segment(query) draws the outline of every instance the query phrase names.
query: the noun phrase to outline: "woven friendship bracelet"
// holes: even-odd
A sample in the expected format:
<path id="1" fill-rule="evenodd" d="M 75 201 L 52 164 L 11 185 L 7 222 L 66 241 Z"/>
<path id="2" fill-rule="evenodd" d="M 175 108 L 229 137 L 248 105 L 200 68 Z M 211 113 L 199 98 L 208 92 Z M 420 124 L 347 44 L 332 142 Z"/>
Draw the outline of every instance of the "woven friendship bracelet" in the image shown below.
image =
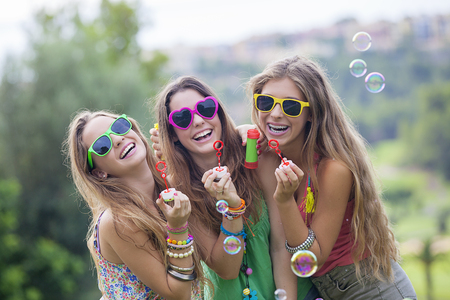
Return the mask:
<path id="1" fill-rule="evenodd" d="M 188 230 L 188 226 L 189 226 L 188 222 L 186 222 L 186 225 L 182 227 L 178 228 L 172 228 L 167 225 L 166 226 L 169 233 L 178 234 L 184 233 Z"/>
<path id="2" fill-rule="evenodd" d="M 294 248 L 289 246 L 287 240 L 286 241 L 285 246 L 287 251 L 292 254 L 296 253 L 296 252 L 301 250 L 305 250 L 309 249 L 312 245 L 314 241 L 315 237 L 315 234 L 311 228 L 308 228 L 308 236 L 304 242 L 300 245 Z"/>
<path id="3" fill-rule="evenodd" d="M 220 228 L 222 232 L 226 235 L 233 236 L 238 236 L 242 235 L 244 240 L 245 239 L 246 239 L 247 234 L 245 232 L 243 228 L 240 232 L 237 233 L 233 233 L 226 230 L 223 226 L 223 224 L 221 224 L 221 228 Z"/>

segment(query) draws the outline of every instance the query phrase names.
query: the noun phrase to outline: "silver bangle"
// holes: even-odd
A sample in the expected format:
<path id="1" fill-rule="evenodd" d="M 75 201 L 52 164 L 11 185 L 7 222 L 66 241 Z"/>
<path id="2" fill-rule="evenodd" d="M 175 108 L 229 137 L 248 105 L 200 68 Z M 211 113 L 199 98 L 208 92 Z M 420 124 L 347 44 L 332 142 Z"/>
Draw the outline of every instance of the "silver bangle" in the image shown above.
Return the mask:
<path id="1" fill-rule="evenodd" d="M 287 240 L 286 241 L 285 246 L 287 251 L 292 254 L 296 253 L 296 252 L 301 250 L 305 250 L 309 249 L 312 245 L 314 241 L 315 237 L 315 234 L 311 228 L 308 228 L 308 236 L 304 242 L 300 245 L 294 248 L 289 246 Z"/>
<path id="2" fill-rule="evenodd" d="M 197 277 L 197 275 L 195 271 L 195 269 L 192 274 L 186 274 L 180 273 L 176 271 L 169 266 L 168 265 L 167 272 L 167 273 L 176 279 L 182 281 L 191 281 L 196 279 Z"/>
<path id="3" fill-rule="evenodd" d="M 174 265 L 169 262 L 169 266 L 174 270 L 180 272 L 186 272 L 194 270 L 195 266 L 195 264 L 194 264 L 190 267 L 186 268 L 180 267 Z"/>

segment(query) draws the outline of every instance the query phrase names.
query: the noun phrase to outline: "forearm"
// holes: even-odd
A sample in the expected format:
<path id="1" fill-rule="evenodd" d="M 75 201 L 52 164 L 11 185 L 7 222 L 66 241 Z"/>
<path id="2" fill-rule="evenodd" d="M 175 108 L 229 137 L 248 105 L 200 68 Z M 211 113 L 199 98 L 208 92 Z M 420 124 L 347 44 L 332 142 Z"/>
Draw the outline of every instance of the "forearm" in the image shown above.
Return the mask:
<path id="1" fill-rule="evenodd" d="M 238 253 L 233 255 L 228 253 L 224 250 L 224 240 L 231 235 L 223 234 L 222 229 L 214 245 L 209 258 L 206 262 L 210 268 L 214 270 L 221 278 L 226 279 L 233 279 L 238 277 L 243 257 L 244 239 L 242 235 L 236 236 L 240 242 L 241 249 Z M 244 229 L 243 225 L 242 216 L 234 220 L 229 220 L 225 217 L 223 217 L 222 224 L 224 229 L 229 232 L 234 233 L 239 233 Z"/>
<path id="2" fill-rule="evenodd" d="M 276 247 L 271 247 L 271 255 L 273 267 L 273 271 L 276 288 L 285 290 L 288 297 L 287 299 L 297 299 L 297 278 L 294 273 L 290 271 L 290 262 L 291 254 L 288 253 L 284 247 L 282 249 L 278 247 L 274 249 Z"/>

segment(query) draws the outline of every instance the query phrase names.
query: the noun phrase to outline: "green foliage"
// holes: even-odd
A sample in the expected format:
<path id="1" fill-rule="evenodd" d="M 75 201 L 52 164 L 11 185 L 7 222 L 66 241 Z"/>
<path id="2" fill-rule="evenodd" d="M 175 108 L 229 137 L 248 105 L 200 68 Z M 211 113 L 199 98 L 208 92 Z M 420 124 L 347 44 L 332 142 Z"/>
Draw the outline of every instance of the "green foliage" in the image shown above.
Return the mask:
<path id="1" fill-rule="evenodd" d="M 105 109 L 128 114 L 144 124 L 144 131 L 148 131 L 153 123 L 149 116 L 146 102 L 162 84 L 161 69 L 168 60 L 164 54 L 156 52 L 151 59 L 142 60 L 136 38 L 140 25 L 136 15 L 136 9 L 124 2 L 102 0 L 99 17 L 89 22 L 84 22 L 79 18 L 77 6 L 67 6 L 52 15 L 42 11 L 37 14 L 35 32 L 29 32 L 32 51 L 26 58 L 10 57 L 5 63 L 0 88 L 0 137 L 5 143 L 0 144 L 0 178 L 16 178 L 21 191 L 16 191 L 14 207 L 1 212 L 0 231 L 2 262 L 9 262 L 0 268 L 0 299 L 70 299 L 83 298 L 84 290 L 96 289 L 96 282 L 85 262 L 89 260 L 85 239 L 89 218 L 88 210 L 77 197 L 60 151 L 71 116 L 78 110 L 86 108 L 92 110 Z M 80 285 L 87 289 L 78 289 Z"/>

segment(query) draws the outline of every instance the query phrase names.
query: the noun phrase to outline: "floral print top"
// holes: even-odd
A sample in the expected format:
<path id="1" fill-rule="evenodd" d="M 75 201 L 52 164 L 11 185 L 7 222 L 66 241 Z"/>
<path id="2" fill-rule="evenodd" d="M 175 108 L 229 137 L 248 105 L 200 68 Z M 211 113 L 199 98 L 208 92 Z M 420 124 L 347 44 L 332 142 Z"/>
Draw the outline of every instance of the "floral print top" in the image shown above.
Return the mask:
<path id="1" fill-rule="evenodd" d="M 98 286 L 103 295 L 102 300 L 126 300 L 130 299 L 143 300 L 157 300 L 164 299 L 153 291 L 141 281 L 132 272 L 125 264 L 118 264 L 112 263 L 105 259 L 101 254 L 99 240 L 99 229 L 100 220 L 102 215 L 101 214 L 95 227 L 94 247 L 97 261 L 98 261 Z M 191 299 L 201 299 L 201 291 L 198 282 L 194 281 L 192 285 Z"/>

